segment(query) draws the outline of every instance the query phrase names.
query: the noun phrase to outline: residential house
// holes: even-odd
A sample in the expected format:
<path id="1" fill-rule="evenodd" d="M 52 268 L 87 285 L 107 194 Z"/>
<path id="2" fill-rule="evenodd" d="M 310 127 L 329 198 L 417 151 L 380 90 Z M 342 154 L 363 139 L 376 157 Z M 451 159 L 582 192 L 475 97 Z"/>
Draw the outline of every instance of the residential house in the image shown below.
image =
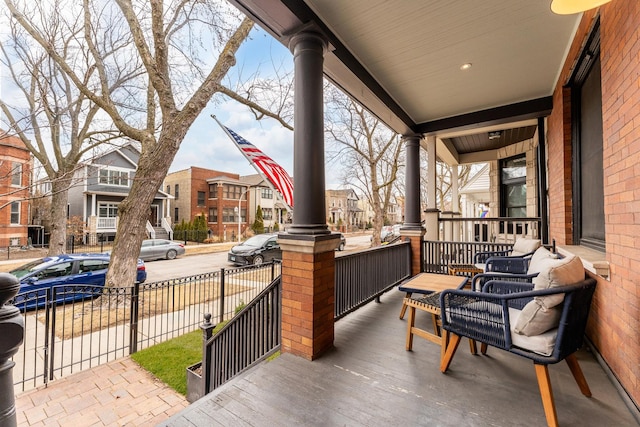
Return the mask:
<path id="1" fill-rule="evenodd" d="M 74 176 L 74 181 L 83 183 L 69 188 L 69 218 L 76 217 L 81 217 L 85 225 L 85 237 L 87 242 L 92 244 L 100 240 L 105 241 L 112 241 L 115 237 L 118 221 L 118 206 L 129 193 L 129 189 L 135 177 L 140 151 L 133 143 L 128 143 L 121 147 L 113 149 L 95 157 L 89 162 L 82 165 Z M 169 220 L 169 213 L 171 196 L 159 190 L 151 203 L 149 211 L 143 214 L 147 217 L 147 230 L 150 237 L 168 236 L 170 231 Z"/>
<path id="2" fill-rule="evenodd" d="M 359 198 L 353 189 L 343 189 L 339 190 L 326 190 L 325 194 L 328 223 L 337 226 L 340 224 L 344 226 L 343 231 L 351 231 L 355 229 L 364 227 L 364 220 L 363 211 L 359 206 Z"/>
<path id="3" fill-rule="evenodd" d="M 470 177 L 466 184 L 460 188 L 459 192 L 460 198 L 460 212 L 463 217 L 482 217 L 491 216 L 490 204 L 491 193 L 490 189 L 489 168 L 489 164 L 486 164 L 471 177 Z"/>
<path id="4" fill-rule="evenodd" d="M 28 245 L 29 208 L 30 184 L 32 165 L 32 158 L 24 143 L 19 138 L 0 133 L 0 247 Z"/>
<path id="5" fill-rule="evenodd" d="M 397 224 L 402 222 L 403 216 L 403 211 L 400 205 L 394 197 L 391 198 L 389 202 L 386 212 L 385 216 L 387 220 L 390 224 Z"/>
<path id="6" fill-rule="evenodd" d="M 192 166 L 190 168 L 168 174 L 164 181 L 166 192 L 174 197 L 172 219 L 174 224 L 192 221 L 195 217 L 204 215 L 212 235 L 224 240 L 235 240 L 238 232 L 238 224 L 242 234 L 247 227 L 246 216 L 247 203 L 246 198 L 247 186 L 240 182 L 240 176 L 236 174 Z M 240 216 L 237 215 L 240 208 Z"/>
<path id="7" fill-rule="evenodd" d="M 245 176 L 241 177 L 237 174 L 192 166 L 187 169 L 168 174 L 164 182 L 166 193 L 174 196 L 172 216 L 173 223 L 192 221 L 197 215 L 204 215 L 212 235 L 221 240 L 237 240 L 238 232 L 242 237 L 254 222 L 257 206 L 261 206 L 265 230 L 273 230 L 276 222 L 278 222 L 280 231 L 286 220 L 287 210 L 280 194 L 274 191 L 259 174 Z"/>
<path id="8" fill-rule="evenodd" d="M 546 243 L 555 240 L 561 251 L 578 254 L 598 282 L 586 334 L 593 350 L 637 408 L 640 404 L 640 351 L 638 295 L 640 290 L 638 235 L 640 162 L 639 56 L 640 1 L 614 0 L 580 13 L 557 15 L 549 9 L 550 2 L 523 1 L 445 2 L 437 8 L 411 2 L 380 2 L 374 9 L 364 0 L 351 1 L 348 8 L 336 8 L 334 2 L 305 1 L 293 2 L 246 0 L 231 1 L 294 52 L 296 125 L 294 167 L 315 170 L 324 167 L 322 156 L 316 154 L 324 148 L 322 125 L 322 82 L 323 74 L 405 139 L 406 182 L 404 232 L 411 242 L 414 274 L 420 271 L 425 240 L 438 242 L 440 211 L 435 204 L 436 157 L 450 165 L 490 162 L 491 206 L 499 216 L 540 217 L 539 235 Z M 319 238 L 314 252 L 301 244 L 327 231 L 325 206 L 301 207 L 291 226 L 292 235 L 282 237 L 283 259 L 308 256 L 307 270 L 283 266 L 283 305 L 308 307 L 298 295 L 313 301 L 328 301 L 323 292 L 333 292 L 333 282 L 325 279 L 334 268 L 329 258 L 313 263 L 326 253 Z M 283 320 L 283 351 L 313 359 L 332 346 L 333 326 L 323 314 L 333 308 L 319 303 L 312 313 L 294 311 Z M 297 184 L 312 193 L 325 191 L 321 174 L 296 175 Z M 428 188 L 426 225 L 421 227 L 420 174 L 426 175 Z M 306 331 L 294 330 L 294 321 L 304 314 L 311 320 Z M 311 277 L 302 293 L 289 292 L 299 287 L 303 277 Z M 426 167 L 420 167 L 420 152 L 423 148 L 428 153 Z M 603 264 L 610 266 L 604 275 L 594 266 Z"/>
<path id="9" fill-rule="evenodd" d="M 257 207 L 261 206 L 265 231 L 273 231 L 277 225 L 277 230 L 284 230 L 284 226 L 288 221 L 292 213 L 285 203 L 281 194 L 271 186 L 265 178 L 259 174 L 255 174 L 240 177 L 240 181 L 249 185 L 249 195 L 248 199 L 249 205 L 249 224 L 253 224 L 256 217 Z"/>
<path id="10" fill-rule="evenodd" d="M 392 225 L 401 223 L 403 219 L 403 214 L 404 198 L 399 196 L 397 197 L 392 197 L 388 205 L 386 212 L 384 216 L 387 223 Z M 363 226 L 364 227 L 369 223 L 373 224 L 374 215 L 375 215 L 373 208 L 366 197 L 363 196 L 358 199 L 357 205 Z"/>

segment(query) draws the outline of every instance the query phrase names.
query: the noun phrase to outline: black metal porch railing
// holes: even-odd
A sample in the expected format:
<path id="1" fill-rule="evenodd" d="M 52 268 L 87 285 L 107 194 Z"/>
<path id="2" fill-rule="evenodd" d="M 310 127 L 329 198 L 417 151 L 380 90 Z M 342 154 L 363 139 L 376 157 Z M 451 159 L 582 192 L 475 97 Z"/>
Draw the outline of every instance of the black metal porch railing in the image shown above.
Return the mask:
<path id="1" fill-rule="evenodd" d="M 335 261 L 335 316 L 337 320 L 363 305 L 378 297 L 386 291 L 411 275 L 411 249 L 408 241 L 395 244 L 390 244 L 338 257 Z"/>
<path id="2" fill-rule="evenodd" d="M 205 395 L 243 371 L 280 349 L 281 295 L 281 279 L 277 279 L 228 323 L 214 336 L 208 336 L 214 325 L 206 323 L 201 327 L 206 331 L 203 346 L 202 378 L 204 381 L 202 390 Z M 402 242 L 339 257 L 335 259 L 335 316 L 336 320 L 377 297 L 411 275 L 411 250 L 409 242 Z"/>
<path id="3" fill-rule="evenodd" d="M 205 339 L 203 345 L 202 378 L 204 395 L 208 393 L 243 371 L 277 351 L 280 347 L 281 341 L 281 278 L 278 277 L 252 301 L 245 307 L 217 333 L 212 336 L 211 331 L 215 325 L 209 324 L 202 327 L 205 333 Z"/>
<path id="4" fill-rule="evenodd" d="M 423 267 L 423 272 L 434 273 L 448 274 L 448 264 L 473 264 L 475 254 L 479 252 L 494 251 L 502 251 L 509 250 L 513 247 L 513 243 L 465 242 L 441 241 L 425 241 L 423 243 L 424 262 Z"/>
<path id="5" fill-rule="evenodd" d="M 165 281 L 110 288 L 98 286 L 63 286 L 18 294 L 14 300 L 18 307 L 30 307 L 26 311 L 22 308 L 25 324 L 24 343 L 13 359 L 16 364 L 13 370 L 15 390 L 20 391 L 46 384 L 51 380 L 114 360 L 155 344 L 200 328 L 203 313 L 212 313 L 218 321 L 231 318 L 237 309 L 252 300 L 280 274 L 280 263 L 271 263 L 262 265 L 220 270 L 209 273 Z"/>

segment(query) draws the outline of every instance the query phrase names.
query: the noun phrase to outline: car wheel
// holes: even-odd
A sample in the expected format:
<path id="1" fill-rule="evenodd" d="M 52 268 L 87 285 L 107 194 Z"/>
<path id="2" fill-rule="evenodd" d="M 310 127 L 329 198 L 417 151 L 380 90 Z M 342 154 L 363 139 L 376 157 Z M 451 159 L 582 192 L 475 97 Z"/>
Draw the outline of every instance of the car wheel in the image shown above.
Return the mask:
<path id="1" fill-rule="evenodd" d="M 259 255 L 258 254 L 255 258 L 254 256 L 253 263 L 255 265 L 261 265 L 264 261 L 264 260 L 263 256 Z"/>
<path id="2" fill-rule="evenodd" d="M 171 249 L 172 250 L 167 251 L 166 255 L 166 259 L 171 260 L 175 259 L 177 257 L 177 253 L 175 250 Z"/>
<path id="3" fill-rule="evenodd" d="M 339 251 L 343 251 L 345 246 L 346 245 L 342 242 L 341 242 L 338 248 Z"/>

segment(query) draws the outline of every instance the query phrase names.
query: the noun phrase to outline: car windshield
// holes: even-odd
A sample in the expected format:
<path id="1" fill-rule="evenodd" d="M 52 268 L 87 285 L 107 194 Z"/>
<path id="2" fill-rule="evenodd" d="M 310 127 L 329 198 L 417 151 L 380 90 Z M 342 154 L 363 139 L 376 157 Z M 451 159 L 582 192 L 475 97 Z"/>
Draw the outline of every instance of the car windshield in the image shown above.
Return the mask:
<path id="1" fill-rule="evenodd" d="M 43 258 L 28 263 L 21 266 L 9 272 L 18 278 L 23 277 L 31 273 L 36 270 L 49 264 L 51 264 L 56 260 L 49 258 Z"/>
<path id="2" fill-rule="evenodd" d="M 242 243 L 244 245 L 256 247 L 260 247 L 268 240 L 272 237 L 272 235 L 268 235 L 262 234 L 261 235 L 257 235 L 252 237 L 248 239 Z"/>

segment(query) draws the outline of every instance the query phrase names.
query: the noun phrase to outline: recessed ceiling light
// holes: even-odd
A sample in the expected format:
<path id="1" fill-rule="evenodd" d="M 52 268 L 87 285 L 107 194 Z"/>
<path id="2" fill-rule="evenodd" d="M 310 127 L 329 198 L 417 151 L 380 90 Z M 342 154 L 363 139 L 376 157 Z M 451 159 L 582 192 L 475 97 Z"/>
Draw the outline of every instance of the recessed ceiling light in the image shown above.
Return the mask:
<path id="1" fill-rule="evenodd" d="M 502 132 L 503 131 L 490 131 L 492 132 L 488 132 L 488 136 L 489 140 L 493 140 L 501 138 Z"/>
<path id="2" fill-rule="evenodd" d="M 462 71 L 468 70 L 472 67 L 472 63 L 464 63 L 464 64 L 460 66 L 460 70 L 464 70 Z"/>

